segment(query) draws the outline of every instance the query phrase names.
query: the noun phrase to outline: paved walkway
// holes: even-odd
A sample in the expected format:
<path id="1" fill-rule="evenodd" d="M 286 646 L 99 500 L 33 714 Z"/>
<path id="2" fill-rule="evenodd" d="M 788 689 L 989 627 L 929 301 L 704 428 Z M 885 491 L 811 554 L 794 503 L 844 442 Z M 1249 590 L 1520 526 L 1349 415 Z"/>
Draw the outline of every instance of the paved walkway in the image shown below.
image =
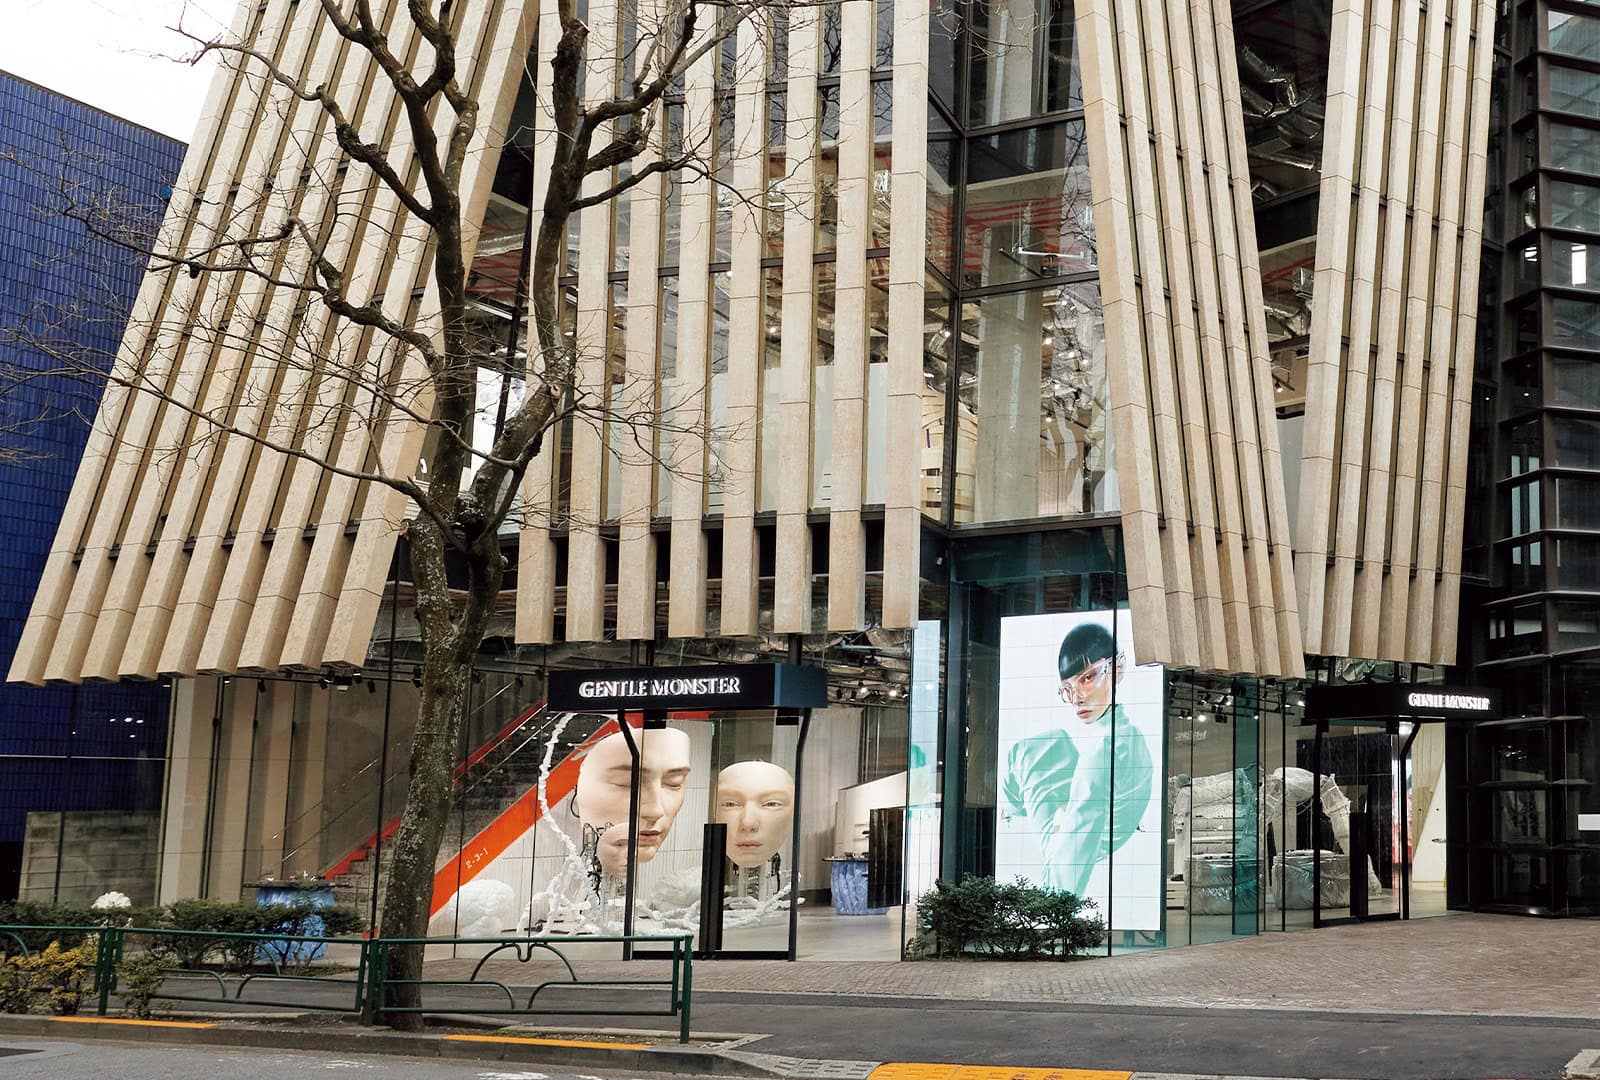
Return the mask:
<path id="1" fill-rule="evenodd" d="M 1484 915 L 1459 915 L 1400 923 L 1380 923 L 1284 933 L 1068 963 L 810 961 L 798 963 L 755 961 L 697 962 L 694 969 L 695 990 L 962 1000 L 1179 1007 L 1291 1008 L 1370 1013 L 1429 1013 L 1600 1018 L 1600 920 L 1546 920 Z M 579 962 L 582 977 L 645 977 L 657 962 Z M 526 986 L 544 967 L 491 960 L 482 976 Z M 428 978 L 467 978 L 476 960 L 441 960 L 428 964 Z"/>

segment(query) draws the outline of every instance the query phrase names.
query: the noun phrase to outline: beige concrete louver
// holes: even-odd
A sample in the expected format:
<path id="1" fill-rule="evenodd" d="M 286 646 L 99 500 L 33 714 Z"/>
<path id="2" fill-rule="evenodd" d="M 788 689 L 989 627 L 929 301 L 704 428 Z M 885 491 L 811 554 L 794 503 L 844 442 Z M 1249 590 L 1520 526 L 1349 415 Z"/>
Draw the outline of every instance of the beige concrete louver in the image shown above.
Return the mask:
<path id="1" fill-rule="evenodd" d="M 1495 4 L 1490 0 L 1393 0 L 1335 3 L 1316 255 L 1297 544 L 1298 590 L 1309 652 L 1428 663 L 1449 663 L 1455 660 L 1490 101 Z"/>

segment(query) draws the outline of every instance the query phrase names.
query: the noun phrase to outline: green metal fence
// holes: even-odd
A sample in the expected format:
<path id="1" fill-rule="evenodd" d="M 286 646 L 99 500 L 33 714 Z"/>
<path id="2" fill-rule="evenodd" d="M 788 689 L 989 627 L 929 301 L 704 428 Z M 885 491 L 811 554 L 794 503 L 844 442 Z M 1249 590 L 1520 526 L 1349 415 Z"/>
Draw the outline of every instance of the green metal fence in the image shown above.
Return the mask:
<path id="1" fill-rule="evenodd" d="M 372 1025 L 384 1013 L 459 1014 L 521 1016 L 676 1016 L 680 1041 L 689 1040 L 692 986 L 692 939 L 689 935 L 475 938 L 343 938 L 293 934 L 253 934 L 169 928 L 60 926 L 0 926 L 0 954 L 31 955 L 45 941 L 95 944 L 92 993 L 99 1016 L 106 1015 L 118 987 L 118 970 L 126 956 L 143 951 L 188 961 L 167 971 L 156 998 L 161 1000 L 349 1013 Z M 628 944 L 667 949 L 671 965 L 667 978 L 583 978 L 570 953 L 574 946 Z M 398 949 L 459 946 L 487 949 L 466 980 L 433 978 L 402 978 L 394 974 Z M 543 954 L 559 960 L 558 976 L 525 986 L 483 977 L 485 965 L 495 957 L 528 964 Z M 344 950 L 354 962 L 313 968 L 330 947 Z M 402 1005 L 393 991 L 405 986 L 416 987 L 420 1005 Z M 656 1007 L 632 1001 L 641 993 L 665 997 Z M 186 985 L 197 981 L 215 992 L 188 992 Z M 230 963 L 204 964 L 210 955 L 229 957 Z M 563 990 L 586 994 L 582 1000 L 563 999 Z M 438 991 L 455 991 L 454 1002 Z M 473 993 L 484 990 L 488 1001 Z"/>

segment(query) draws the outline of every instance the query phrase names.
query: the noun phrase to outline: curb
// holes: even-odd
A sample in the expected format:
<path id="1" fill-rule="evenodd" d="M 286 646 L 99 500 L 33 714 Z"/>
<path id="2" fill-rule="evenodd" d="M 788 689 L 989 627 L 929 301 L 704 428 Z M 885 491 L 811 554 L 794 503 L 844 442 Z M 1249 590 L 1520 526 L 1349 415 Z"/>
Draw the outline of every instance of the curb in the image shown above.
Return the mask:
<path id="1" fill-rule="evenodd" d="M 205 1023 L 175 1029 L 171 1022 L 34 1016 L 0 1016 L 0 1037 L 12 1035 L 75 1041 L 97 1040 L 190 1046 L 202 1045 L 494 1061 L 665 1073 L 763 1078 L 853 1080 L 870 1072 L 807 1072 L 792 1060 L 713 1046 L 701 1048 L 666 1045 L 622 1045 L 615 1048 L 556 1037 L 544 1042 L 522 1035 L 495 1041 L 483 1036 L 455 1040 L 444 1034 L 395 1032 L 385 1029 L 326 1029 L 265 1025 Z M 741 1038 L 730 1045 L 742 1045 L 750 1040 Z"/>

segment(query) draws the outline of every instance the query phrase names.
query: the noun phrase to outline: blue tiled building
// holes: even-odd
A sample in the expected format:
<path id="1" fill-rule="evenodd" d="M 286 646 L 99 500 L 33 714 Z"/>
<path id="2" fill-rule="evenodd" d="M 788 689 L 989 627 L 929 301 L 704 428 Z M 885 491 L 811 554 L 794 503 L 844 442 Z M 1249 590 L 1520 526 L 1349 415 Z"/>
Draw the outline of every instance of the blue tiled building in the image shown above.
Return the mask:
<path id="1" fill-rule="evenodd" d="M 6 520 L 0 545 L 0 672 L 9 667 L 82 453 L 101 385 L 52 373 L 60 363 L 27 343 L 44 333 L 77 356 L 108 358 L 117 347 L 141 278 L 141 259 L 61 213 L 69 198 L 125 208 L 126 212 L 157 221 L 186 149 L 182 143 L 0 71 L 0 370 L 38 372 L 4 402 L 4 456 L 0 458 L 0 512 Z M 57 861 L 49 842 L 46 862 L 34 857 L 24 881 L 22 852 L 31 812 L 36 840 L 55 828 L 72 843 L 90 823 L 137 819 L 151 831 L 160 808 L 168 694 L 162 685 L 122 685 L 34 688 L 0 684 L 0 900 L 18 895 L 73 898 L 104 888 L 143 894 L 152 884 L 131 865 L 92 881 L 84 867 L 105 860 L 95 852 Z M 19 342 L 15 327 L 31 328 Z M 141 874 L 153 880 L 153 864 Z"/>

